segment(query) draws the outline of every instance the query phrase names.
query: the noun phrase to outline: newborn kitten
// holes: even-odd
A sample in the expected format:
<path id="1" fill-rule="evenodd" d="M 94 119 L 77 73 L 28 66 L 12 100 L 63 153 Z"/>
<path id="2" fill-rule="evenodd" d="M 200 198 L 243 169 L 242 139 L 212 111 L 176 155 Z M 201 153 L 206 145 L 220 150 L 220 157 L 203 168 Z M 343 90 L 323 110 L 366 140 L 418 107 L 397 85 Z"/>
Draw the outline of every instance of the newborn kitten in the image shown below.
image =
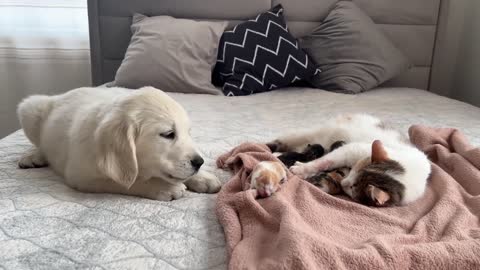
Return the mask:
<path id="1" fill-rule="evenodd" d="M 343 180 L 348 174 L 350 172 L 350 168 L 344 167 L 333 170 L 325 172 L 321 172 L 320 174 L 304 179 L 308 182 L 316 186 L 320 189 L 329 194 L 334 195 L 340 194 L 343 190 L 341 184 Z"/>
<path id="2" fill-rule="evenodd" d="M 256 189 L 258 197 L 264 198 L 272 195 L 278 190 L 280 186 L 286 179 L 286 170 L 280 162 L 274 161 L 262 161 L 257 164 L 253 169 L 251 173 L 251 177 L 250 186 L 251 189 Z"/>
<path id="3" fill-rule="evenodd" d="M 284 153 L 277 157 L 278 159 L 284 163 L 287 167 L 288 168 L 295 164 L 295 162 L 299 161 L 302 162 L 306 162 L 314 160 L 324 155 L 324 149 L 321 145 L 317 144 L 308 144 L 304 151 L 300 153 L 296 152 L 288 152 Z"/>
<path id="4" fill-rule="evenodd" d="M 308 144 L 304 150 L 300 153 L 292 151 L 280 154 L 277 158 L 285 164 L 288 168 L 294 165 L 297 161 L 302 162 L 306 162 L 314 160 L 323 156 L 325 152 L 324 147 L 319 144 Z M 330 152 L 340 147 L 346 143 L 343 141 L 335 141 L 330 147 Z M 276 147 L 268 143 L 267 146 L 272 147 Z M 275 151 L 272 148 L 269 149 L 273 152 Z"/>
<path id="5" fill-rule="evenodd" d="M 271 143 L 275 148 L 287 151 L 294 151 L 309 144 L 329 145 L 337 141 L 345 141 L 346 144 L 318 159 L 304 164 L 299 162 L 290 168 L 293 173 L 305 179 L 330 170 L 345 167 L 352 168 L 347 177 L 341 181 L 342 190 L 354 200 L 368 205 L 383 206 L 405 204 L 413 201 L 422 196 L 425 190 L 427 179 L 431 171 L 430 164 L 425 154 L 406 141 L 398 132 L 387 128 L 379 119 L 370 115 L 360 114 L 341 116 L 326 122 L 322 128 L 305 134 L 297 134 L 278 139 Z"/>
<path id="6" fill-rule="evenodd" d="M 325 192 L 332 194 L 338 194 L 342 192 L 341 184 L 341 180 L 347 175 L 350 170 L 349 168 L 340 168 L 335 170 L 321 173 L 312 177 L 305 179 L 305 180 L 318 187 Z M 282 161 L 288 168 L 295 164 L 298 161 L 302 162 L 306 162 L 314 160 L 324 155 L 324 149 L 321 145 L 317 144 L 308 144 L 304 151 L 302 153 L 294 152 L 287 152 L 282 154 L 278 156 L 278 159 Z M 346 143 L 343 141 L 337 141 L 332 144 L 330 148 L 330 152 L 344 145 Z"/>

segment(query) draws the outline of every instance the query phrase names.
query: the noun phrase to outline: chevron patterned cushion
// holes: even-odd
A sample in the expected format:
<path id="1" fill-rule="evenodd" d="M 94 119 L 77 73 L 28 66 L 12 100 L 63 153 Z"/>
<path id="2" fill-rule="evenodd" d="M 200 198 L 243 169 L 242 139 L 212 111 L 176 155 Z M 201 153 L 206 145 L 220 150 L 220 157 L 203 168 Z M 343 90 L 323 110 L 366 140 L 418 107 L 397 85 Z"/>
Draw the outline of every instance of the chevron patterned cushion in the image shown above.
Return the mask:
<path id="1" fill-rule="evenodd" d="M 320 72 L 313 61 L 299 46 L 298 42 L 289 32 L 283 16 L 283 8 L 280 4 L 268 11 L 260 14 L 254 19 L 249 20 L 236 26 L 231 30 L 225 31 L 220 41 L 218 52 L 217 62 L 212 75 L 212 80 L 215 85 L 223 87 L 224 94 L 228 96 L 239 96 L 268 91 L 289 85 L 296 82 L 310 79 Z"/>

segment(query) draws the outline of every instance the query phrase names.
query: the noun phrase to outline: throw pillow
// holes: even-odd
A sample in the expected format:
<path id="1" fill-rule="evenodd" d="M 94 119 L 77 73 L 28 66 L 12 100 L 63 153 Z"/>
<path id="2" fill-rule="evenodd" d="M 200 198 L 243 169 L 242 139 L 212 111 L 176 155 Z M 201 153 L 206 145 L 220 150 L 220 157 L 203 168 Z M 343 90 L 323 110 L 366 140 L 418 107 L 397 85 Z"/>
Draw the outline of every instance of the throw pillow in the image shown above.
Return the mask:
<path id="1" fill-rule="evenodd" d="M 212 76 L 213 84 L 223 87 L 224 95 L 231 96 L 248 95 L 280 88 L 302 80 L 309 79 L 319 72 L 311 59 L 299 46 L 298 42 L 289 32 L 283 16 L 283 9 L 280 4 L 268 11 L 260 14 L 254 19 L 249 20 L 236 26 L 231 31 L 225 31 L 221 38 L 218 53 L 218 59 Z"/>
<path id="2" fill-rule="evenodd" d="M 308 36 L 300 40 L 301 47 L 316 61 L 322 71 L 321 76 L 314 77 L 310 82 L 313 86 L 322 89 L 350 93 L 357 93 L 369 90 L 398 75 L 409 68 L 410 63 L 403 53 L 379 30 L 370 17 L 366 14 L 351 1 L 339 1 L 324 21 Z"/>
<path id="3" fill-rule="evenodd" d="M 153 86 L 167 92 L 198 93 L 209 94 L 221 94 L 221 90 L 214 87 L 211 82 L 211 74 L 216 61 L 218 43 L 223 32 L 227 26 L 227 22 L 219 22 L 197 21 L 186 19 L 178 19 L 168 16 L 161 16 L 149 17 L 135 13 L 131 27 L 132 37 L 124 59 L 115 76 L 115 85 L 130 88 L 139 88 L 145 86 Z"/>

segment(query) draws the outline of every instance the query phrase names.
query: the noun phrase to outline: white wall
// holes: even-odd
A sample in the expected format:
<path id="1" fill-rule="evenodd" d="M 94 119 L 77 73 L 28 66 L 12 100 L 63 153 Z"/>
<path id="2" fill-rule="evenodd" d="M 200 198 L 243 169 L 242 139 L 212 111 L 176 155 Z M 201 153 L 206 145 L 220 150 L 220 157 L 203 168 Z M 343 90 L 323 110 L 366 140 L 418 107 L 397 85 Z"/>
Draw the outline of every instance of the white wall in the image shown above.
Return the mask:
<path id="1" fill-rule="evenodd" d="M 60 93 L 81 86 L 90 85 L 90 68 L 88 30 L 88 20 L 85 0 L 0 0 L 0 54 L 0 138 L 1 138 L 20 128 L 15 114 L 16 106 L 21 99 L 32 94 L 51 94 Z"/>
<path id="2" fill-rule="evenodd" d="M 463 32 L 460 41 L 459 51 L 456 66 L 454 84 L 451 91 L 452 97 L 475 105 L 480 107 L 480 0 L 469 0 L 466 11 Z"/>

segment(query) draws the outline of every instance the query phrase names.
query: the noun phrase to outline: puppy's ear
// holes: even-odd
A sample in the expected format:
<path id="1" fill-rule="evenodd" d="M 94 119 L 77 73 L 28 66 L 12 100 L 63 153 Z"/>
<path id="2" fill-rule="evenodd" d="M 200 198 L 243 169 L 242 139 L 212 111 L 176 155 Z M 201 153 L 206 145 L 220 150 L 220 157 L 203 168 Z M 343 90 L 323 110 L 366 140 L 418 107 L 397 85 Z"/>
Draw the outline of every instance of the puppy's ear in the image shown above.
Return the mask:
<path id="1" fill-rule="evenodd" d="M 385 161 L 389 160 L 388 154 L 387 153 L 381 141 L 379 140 L 375 140 L 372 144 L 372 150 L 371 159 L 372 163 L 376 163 Z"/>
<path id="2" fill-rule="evenodd" d="M 96 162 L 99 170 L 108 177 L 128 189 L 133 185 L 138 174 L 138 167 L 136 155 L 135 136 L 135 129 L 130 120 L 119 115 L 115 115 L 115 112 L 111 112 L 111 115 L 104 119 L 96 131 L 95 135 L 96 151 Z"/>

